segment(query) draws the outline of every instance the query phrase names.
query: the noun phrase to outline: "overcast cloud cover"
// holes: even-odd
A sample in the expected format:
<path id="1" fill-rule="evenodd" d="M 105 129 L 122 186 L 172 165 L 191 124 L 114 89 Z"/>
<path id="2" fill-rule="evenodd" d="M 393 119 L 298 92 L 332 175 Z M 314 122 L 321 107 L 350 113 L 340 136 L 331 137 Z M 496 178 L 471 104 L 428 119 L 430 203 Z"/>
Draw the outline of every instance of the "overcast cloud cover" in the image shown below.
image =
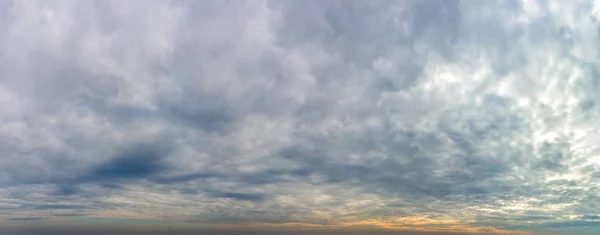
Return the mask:
<path id="1" fill-rule="evenodd" d="M 286 1 L 158 1 L 89 1 L 4 1 L 0 1 L 0 218 L 6 224 L 64 221 L 116 221 L 151 220 L 180 223 L 246 226 L 361 226 L 387 228 L 473 232 L 563 234 L 596 234 L 600 225 L 600 6 L 591 1 L 378 1 L 308 0 Z"/>

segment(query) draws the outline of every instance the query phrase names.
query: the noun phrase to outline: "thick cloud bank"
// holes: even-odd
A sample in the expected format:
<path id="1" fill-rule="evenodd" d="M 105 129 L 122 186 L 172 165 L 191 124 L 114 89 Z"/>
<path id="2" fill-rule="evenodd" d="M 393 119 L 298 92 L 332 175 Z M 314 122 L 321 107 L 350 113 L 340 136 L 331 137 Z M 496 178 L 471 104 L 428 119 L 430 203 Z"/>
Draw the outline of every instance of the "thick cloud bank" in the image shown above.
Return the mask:
<path id="1" fill-rule="evenodd" d="M 600 68 L 600 8 L 590 1 L 350 1 L 160 1 L 4 1 L 0 1 L 0 213 L 5 221 L 66 220 L 77 218 L 117 218 L 202 223 L 353 225 L 457 231 L 544 231 L 586 227 L 592 229 L 600 225 Z"/>

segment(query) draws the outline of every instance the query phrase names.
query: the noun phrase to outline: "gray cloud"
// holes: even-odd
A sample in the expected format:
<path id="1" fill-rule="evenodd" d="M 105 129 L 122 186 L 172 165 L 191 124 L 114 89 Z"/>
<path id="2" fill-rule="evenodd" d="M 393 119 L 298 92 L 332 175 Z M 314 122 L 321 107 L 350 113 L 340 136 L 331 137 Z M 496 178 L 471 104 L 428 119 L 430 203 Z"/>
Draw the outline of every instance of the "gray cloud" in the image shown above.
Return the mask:
<path id="1" fill-rule="evenodd" d="M 469 1 L 181 1 L 155 0 L 142 5 L 119 1 L 52 1 L 36 2 L 2 1 L 0 17 L 0 91 L 0 213 L 7 221 L 25 218 L 76 217 L 167 220 L 215 223 L 295 223 L 337 225 L 369 225 L 486 231 L 492 228 L 531 230 L 564 227 L 592 227 L 600 205 L 596 202 L 598 167 L 597 155 L 598 77 L 597 65 L 598 15 L 595 4 L 583 0 L 577 3 L 514 1 L 483 2 Z M 37 210 L 52 209 L 55 216 L 31 216 Z"/>

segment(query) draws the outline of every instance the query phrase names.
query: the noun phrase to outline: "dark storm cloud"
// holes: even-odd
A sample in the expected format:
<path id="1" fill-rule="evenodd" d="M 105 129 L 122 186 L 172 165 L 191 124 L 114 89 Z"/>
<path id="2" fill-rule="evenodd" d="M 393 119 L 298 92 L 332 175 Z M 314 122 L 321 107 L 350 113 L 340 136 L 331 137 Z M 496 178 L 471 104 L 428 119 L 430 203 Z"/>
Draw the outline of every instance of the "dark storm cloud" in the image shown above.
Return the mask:
<path id="1" fill-rule="evenodd" d="M 161 158 L 165 157 L 165 152 L 152 146 L 141 146 L 120 154 L 106 162 L 94 167 L 88 176 L 84 176 L 83 181 L 100 181 L 126 179 L 134 178 L 135 179 L 142 179 L 156 175 L 166 170 L 166 167 L 160 162 Z"/>

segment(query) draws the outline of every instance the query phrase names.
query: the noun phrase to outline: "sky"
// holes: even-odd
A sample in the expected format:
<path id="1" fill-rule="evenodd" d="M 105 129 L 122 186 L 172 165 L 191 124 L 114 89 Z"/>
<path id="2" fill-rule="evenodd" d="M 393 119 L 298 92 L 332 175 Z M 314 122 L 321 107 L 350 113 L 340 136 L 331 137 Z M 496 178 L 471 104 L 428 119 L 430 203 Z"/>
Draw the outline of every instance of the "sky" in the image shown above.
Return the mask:
<path id="1" fill-rule="evenodd" d="M 0 233 L 47 234 L 58 231 L 122 229 L 124 235 L 152 229 L 158 234 L 209 231 L 213 234 L 273 234 L 283 231 L 299 234 L 517 234 L 550 235 L 598 234 L 600 227 L 600 6 L 594 1 L 523 1 L 429 0 L 425 1 L 349 0 L 182 0 L 0 0 Z"/>

